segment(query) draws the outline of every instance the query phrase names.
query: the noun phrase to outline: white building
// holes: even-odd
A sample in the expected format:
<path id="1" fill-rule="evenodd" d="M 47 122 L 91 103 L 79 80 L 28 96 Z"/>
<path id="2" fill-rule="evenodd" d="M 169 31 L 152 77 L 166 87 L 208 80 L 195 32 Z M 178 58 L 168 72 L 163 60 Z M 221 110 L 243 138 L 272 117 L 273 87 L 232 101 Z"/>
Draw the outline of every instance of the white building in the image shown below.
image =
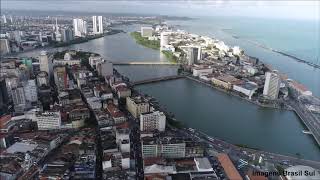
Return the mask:
<path id="1" fill-rule="evenodd" d="M 92 68 L 96 68 L 97 63 L 99 63 L 103 61 L 103 58 L 100 56 L 90 56 L 89 59 L 89 63 Z"/>
<path id="2" fill-rule="evenodd" d="M 59 129 L 61 126 L 61 117 L 60 112 L 44 112 L 42 113 L 36 113 L 35 117 L 36 117 L 35 119 L 37 123 L 39 131 L 40 130 L 57 129 Z"/>
<path id="3" fill-rule="evenodd" d="M 170 33 L 168 32 L 162 32 L 160 36 L 160 45 L 161 49 L 166 46 L 169 45 L 169 37 Z"/>
<path id="4" fill-rule="evenodd" d="M 175 166 L 167 166 L 163 165 L 153 164 L 154 165 L 146 166 L 144 168 L 144 174 L 148 175 L 149 174 L 176 174 L 177 172 Z"/>
<path id="5" fill-rule="evenodd" d="M 93 34 L 103 34 L 103 20 L 102 16 L 92 16 L 93 26 Z"/>
<path id="6" fill-rule="evenodd" d="M 221 51 L 226 52 L 228 52 L 230 48 L 229 49 L 229 45 L 228 47 L 223 41 L 218 41 L 214 43 L 214 46 Z"/>
<path id="7" fill-rule="evenodd" d="M 249 97 L 250 100 L 252 96 L 258 88 L 257 84 L 253 82 L 246 82 L 242 84 L 234 84 L 233 86 L 233 90 L 241 93 Z"/>
<path id="8" fill-rule="evenodd" d="M 88 102 L 90 108 L 93 109 L 101 109 L 102 107 L 101 98 L 95 97 L 89 97 L 91 98 L 87 98 L 87 102 Z"/>
<path id="9" fill-rule="evenodd" d="M 2 55 L 7 54 L 11 52 L 9 43 L 8 39 L 0 39 L 0 55 Z"/>
<path id="10" fill-rule="evenodd" d="M 39 59 L 40 67 L 40 71 L 44 71 L 47 72 L 49 77 L 51 76 L 52 62 L 51 58 L 48 57 L 50 56 L 48 56 L 46 51 L 41 51 L 40 54 Z"/>
<path id="11" fill-rule="evenodd" d="M 249 74 L 254 75 L 257 73 L 258 73 L 258 69 L 257 68 L 252 66 L 247 65 L 245 66 L 244 67 L 244 68 Z"/>
<path id="12" fill-rule="evenodd" d="M 5 15 L 2 15 L 2 20 L 3 24 L 6 24 L 7 23 L 7 19 Z"/>
<path id="13" fill-rule="evenodd" d="M 30 102 L 37 102 L 38 98 L 36 97 L 38 97 L 37 92 L 37 88 L 35 80 L 28 80 L 27 84 L 24 87 L 24 91 L 26 100 Z"/>
<path id="14" fill-rule="evenodd" d="M 280 86 L 281 81 L 279 75 L 275 73 L 271 72 L 267 72 L 266 74 L 266 78 L 264 86 L 263 95 L 271 99 L 272 100 L 274 100 L 278 98 Z"/>
<path id="15" fill-rule="evenodd" d="M 198 77 L 199 75 L 199 77 L 205 75 L 212 74 L 213 70 L 213 68 L 209 67 L 207 68 L 194 68 L 193 71 L 193 76 L 194 76 Z"/>
<path id="16" fill-rule="evenodd" d="M 151 27 L 141 27 L 141 36 L 144 37 L 152 37 L 153 33 L 153 28 Z"/>
<path id="17" fill-rule="evenodd" d="M 129 129 L 117 129 L 116 132 L 116 141 L 119 147 L 121 152 L 124 153 L 129 153 L 130 151 L 130 140 L 129 131 L 130 133 Z"/>
<path id="18" fill-rule="evenodd" d="M 87 22 L 82 19 L 73 19 L 73 25 L 74 31 L 74 35 L 78 37 L 85 37 L 87 34 Z"/>
<path id="19" fill-rule="evenodd" d="M 153 138 L 147 141 L 145 137 L 142 141 L 142 155 L 144 158 L 153 157 L 175 158 L 181 158 L 185 157 L 186 151 L 186 146 L 185 142 L 177 140 L 173 140 L 169 139 L 165 140 L 155 139 Z"/>
<path id="20" fill-rule="evenodd" d="M 156 111 L 154 112 L 143 114 L 140 115 L 140 131 L 152 131 L 154 130 L 165 131 L 166 119 L 166 117 L 163 112 Z"/>
<path id="21" fill-rule="evenodd" d="M 149 106 L 149 102 L 148 102 L 143 98 L 139 96 L 137 97 L 127 97 L 126 100 L 126 105 L 129 112 L 136 118 L 138 118 L 140 114 L 149 112 L 150 107 Z"/>
<path id="22" fill-rule="evenodd" d="M 232 51 L 233 55 L 237 55 L 238 56 L 242 54 L 242 50 L 237 46 L 234 46 L 232 49 Z"/>

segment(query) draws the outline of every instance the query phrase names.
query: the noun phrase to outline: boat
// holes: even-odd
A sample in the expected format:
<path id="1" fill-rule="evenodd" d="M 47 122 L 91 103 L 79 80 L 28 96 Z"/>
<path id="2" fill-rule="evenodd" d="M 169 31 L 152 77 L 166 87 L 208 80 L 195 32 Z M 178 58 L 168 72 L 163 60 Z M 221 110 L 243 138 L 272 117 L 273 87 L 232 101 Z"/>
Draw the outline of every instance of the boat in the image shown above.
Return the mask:
<path id="1" fill-rule="evenodd" d="M 313 134 L 311 132 L 307 130 L 306 130 L 301 131 L 305 134 Z"/>

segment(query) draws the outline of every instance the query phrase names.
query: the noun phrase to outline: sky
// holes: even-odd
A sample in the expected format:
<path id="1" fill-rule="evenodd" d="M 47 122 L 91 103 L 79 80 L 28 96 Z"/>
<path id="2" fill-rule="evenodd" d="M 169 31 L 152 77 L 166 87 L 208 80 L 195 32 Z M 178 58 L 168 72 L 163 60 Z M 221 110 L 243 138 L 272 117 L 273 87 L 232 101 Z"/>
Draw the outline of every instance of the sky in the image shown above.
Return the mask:
<path id="1" fill-rule="evenodd" d="M 28 10 L 51 10 L 72 11 L 76 11 L 100 13 L 127 13 L 144 14 L 165 15 L 186 16 L 190 17 L 207 16 L 236 16 L 272 18 L 291 19 L 297 19 L 320 20 L 320 1 L 316 0 L 299 1 L 295 0 L 283 1 L 271 0 L 267 1 L 259 0 L 212 0 L 208 1 L 204 0 L 176 0 L 157 1 L 151 0 L 129 1 L 117 0 L 119 1 L 106 1 L 98 0 L 92 1 L 80 0 L 76 1 L 68 0 L 30 0 L 26 1 L 6 0 L 1 0 L 1 9 Z"/>

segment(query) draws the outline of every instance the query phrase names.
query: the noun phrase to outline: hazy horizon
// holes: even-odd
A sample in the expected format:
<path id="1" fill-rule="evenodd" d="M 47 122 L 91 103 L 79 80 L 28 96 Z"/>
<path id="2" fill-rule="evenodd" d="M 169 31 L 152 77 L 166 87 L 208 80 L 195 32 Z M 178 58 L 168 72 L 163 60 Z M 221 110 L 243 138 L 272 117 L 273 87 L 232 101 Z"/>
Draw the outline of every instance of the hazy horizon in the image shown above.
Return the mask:
<path id="1" fill-rule="evenodd" d="M 58 9 L 60 11 L 98 13 L 112 13 L 147 14 L 158 15 L 181 16 L 195 17 L 204 16 L 210 17 L 211 16 L 226 16 L 249 17 L 268 18 L 285 19 L 320 20 L 320 1 L 254 1 L 242 1 L 244 0 L 236 1 L 224 0 L 208 1 L 152 1 L 148 0 L 132 1 L 92 1 L 78 0 L 76 1 L 60 0 L 55 1 L 51 0 L 40 1 L 36 0 L 29 1 L 1 0 L 1 9 L 12 10 L 31 10 L 38 11 L 42 10 L 47 11 L 53 11 Z"/>

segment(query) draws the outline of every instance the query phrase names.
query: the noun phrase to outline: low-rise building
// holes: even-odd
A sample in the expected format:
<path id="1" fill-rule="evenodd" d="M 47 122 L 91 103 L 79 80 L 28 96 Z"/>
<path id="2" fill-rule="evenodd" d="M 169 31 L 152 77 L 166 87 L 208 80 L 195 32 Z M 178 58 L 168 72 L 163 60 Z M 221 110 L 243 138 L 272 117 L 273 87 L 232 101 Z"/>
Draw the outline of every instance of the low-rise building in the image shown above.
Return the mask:
<path id="1" fill-rule="evenodd" d="M 140 131 L 152 131 L 156 130 L 163 131 L 165 130 L 166 122 L 166 117 L 163 112 L 156 111 L 154 112 L 146 113 L 142 113 L 140 116 Z"/>
<path id="2" fill-rule="evenodd" d="M 141 115 L 140 114 L 149 112 L 150 108 L 149 106 L 149 102 L 144 98 L 140 96 L 136 96 L 138 97 L 127 97 L 126 100 L 126 105 L 129 112 L 136 118 L 137 118 Z"/>
<path id="3" fill-rule="evenodd" d="M 228 90 L 232 90 L 234 84 L 237 84 L 242 81 L 238 79 L 233 76 L 225 74 L 223 74 L 217 77 L 213 77 L 212 79 L 212 83 L 217 86 L 221 87 Z"/>
<path id="4" fill-rule="evenodd" d="M 37 121 L 38 129 L 40 130 L 57 129 L 59 129 L 61 126 L 61 117 L 60 112 L 52 112 L 49 111 L 45 112 L 40 112 L 36 113 L 35 118 L 36 123 Z"/>
<path id="5" fill-rule="evenodd" d="M 141 27 L 141 36 L 144 37 L 152 37 L 153 33 L 153 28 L 151 27 Z"/>
<path id="6" fill-rule="evenodd" d="M 116 88 L 117 95 L 119 99 L 122 98 L 126 98 L 131 96 L 131 91 L 128 87 L 124 86 L 121 86 Z"/>
<path id="7" fill-rule="evenodd" d="M 253 82 L 248 81 L 243 83 L 233 85 L 233 90 L 241 93 L 249 97 L 250 100 L 252 96 L 255 93 L 258 88 L 258 85 L 257 84 Z"/>
<path id="8" fill-rule="evenodd" d="M 193 76 L 199 77 L 205 75 L 211 74 L 213 72 L 213 68 L 209 67 L 200 67 L 198 68 L 193 68 Z"/>
<path id="9" fill-rule="evenodd" d="M 227 154 L 221 153 L 222 154 L 218 154 L 217 159 L 218 157 L 218 160 L 223 168 L 226 175 L 227 175 L 228 179 L 237 180 L 243 180 L 243 179 L 236 168 L 235 167 L 234 165 Z"/>
<path id="10" fill-rule="evenodd" d="M 113 119 L 115 124 L 117 124 L 125 122 L 127 119 L 123 112 L 120 111 L 113 103 L 109 103 L 107 106 L 107 109 L 110 114 L 110 115 Z"/>
<path id="11" fill-rule="evenodd" d="M 182 139 L 170 137 L 160 138 L 144 137 L 146 138 L 142 138 L 142 156 L 145 157 L 154 157 L 175 158 L 180 158 L 185 157 L 186 149 L 186 144 L 184 140 Z"/>

